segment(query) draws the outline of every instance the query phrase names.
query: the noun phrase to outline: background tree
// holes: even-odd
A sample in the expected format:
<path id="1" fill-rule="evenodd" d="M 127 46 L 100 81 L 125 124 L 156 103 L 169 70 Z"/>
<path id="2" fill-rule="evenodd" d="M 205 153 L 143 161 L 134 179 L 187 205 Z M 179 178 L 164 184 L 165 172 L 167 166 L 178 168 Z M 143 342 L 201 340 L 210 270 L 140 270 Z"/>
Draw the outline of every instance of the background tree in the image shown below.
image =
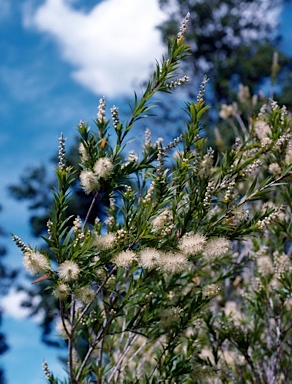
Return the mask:
<path id="1" fill-rule="evenodd" d="M 16 270 L 12 270 L 7 267 L 3 261 L 3 257 L 5 256 L 6 252 L 6 250 L 4 246 L 0 245 L 0 296 L 7 294 L 13 280 L 16 276 Z M 4 332 L 0 332 L 0 355 L 4 354 L 8 349 L 8 345 L 5 336 Z M 2 368 L 0 366 L 0 384 L 4 384 L 4 372 Z M 0 227 L 0 236 L 4 236 L 5 235 L 5 231 Z M 0 309 L 0 324 L 1 326 L 3 312 L 1 308 Z M 1 211 L 1 206 L 0 209 Z"/>
<path id="2" fill-rule="evenodd" d="M 191 45 L 191 55 L 186 62 L 187 71 L 199 83 L 205 73 L 210 77 L 211 91 L 207 96 L 212 97 L 212 103 L 229 103 L 234 100 L 234 95 L 237 91 L 239 84 L 248 86 L 252 94 L 257 92 L 270 78 L 274 52 L 278 51 L 278 61 L 277 74 L 282 83 L 287 82 L 287 71 L 291 70 L 292 64 L 291 58 L 279 51 L 280 37 L 277 33 L 277 29 L 272 14 L 287 1 L 279 0 L 274 1 L 270 0 L 209 0 L 205 1 L 197 0 L 159 0 L 161 8 L 168 14 L 169 18 L 159 27 L 162 33 L 163 39 L 175 33 L 182 18 L 189 11 L 191 16 L 191 23 L 186 36 Z M 284 85 L 279 91 L 287 91 Z M 290 101 L 285 97 L 286 102 L 290 105 Z M 194 93 L 193 86 L 189 92 Z"/>

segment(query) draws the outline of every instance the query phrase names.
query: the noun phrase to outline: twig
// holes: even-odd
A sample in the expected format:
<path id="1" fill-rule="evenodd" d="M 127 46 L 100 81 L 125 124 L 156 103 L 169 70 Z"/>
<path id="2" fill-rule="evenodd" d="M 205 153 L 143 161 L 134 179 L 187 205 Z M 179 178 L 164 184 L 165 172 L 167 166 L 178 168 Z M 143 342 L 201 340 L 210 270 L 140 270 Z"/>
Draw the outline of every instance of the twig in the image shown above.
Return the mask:
<path id="1" fill-rule="evenodd" d="M 147 340 L 145 340 L 141 346 L 137 349 L 133 355 L 129 358 L 128 363 L 128 364 L 136 357 L 149 341 Z M 127 366 L 123 366 L 120 370 L 121 373 L 126 367 Z"/>
<path id="2" fill-rule="evenodd" d="M 60 311 L 62 324 L 65 332 L 68 338 L 68 348 L 69 362 L 68 360 L 69 366 L 69 371 L 70 377 L 72 384 L 75 384 L 76 382 L 74 376 L 72 360 L 73 339 L 73 332 L 72 321 L 71 324 L 71 328 L 69 333 L 69 329 L 68 331 L 65 321 L 65 314 L 63 304 L 61 300 L 60 302 Z"/>
<path id="3" fill-rule="evenodd" d="M 120 367 L 129 350 L 133 344 L 136 340 L 138 336 L 137 334 L 132 336 L 129 336 L 129 337 L 126 343 L 123 353 L 120 357 L 116 365 L 110 375 L 108 379 L 109 383 L 116 373 L 117 373 L 117 376 L 115 378 L 116 381 L 118 379 Z M 132 334 L 132 332 L 129 333 Z"/>
<path id="4" fill-rule="evenodd" d="M 69 365 L 70 375 L 72 383 L 74 383 L 76 382 L 74 377 L 73 364 L 73 343 L 74 337 L 73 339 L 74 331 L 74 326 L 73 326 L 75 314 L 75 300 L 73 292 L 71 296 L 70 317 L 70 321 L 71 329 L 70 336 L 68 341 L 69 357 L 69 362 L 68 360 Z"/>
<path id="5" fill-rule="evenodd" d="M 87 304 L 81 313 L 79 317 L 74 325 L 73 330 L 75 329 L 82 319 L 84 315 L 87 311 L 97 296 L 100 292 L 111 276 L 116 269 L 118 267 L 114 266 L 112 270 L 110 272 L 107 277 L 99 287 L 95 293 L 95 295 L 93 299 Z"/>
<path id="6" fill-rule="evenodd" d="M 89 348 L 83 360 L 78 372 L 76 376 L 76 381 L 78 382 L 80 379 L 84 369 L 90 357 L 96 346 L 101 339 L 103 335 L 106 331 L 109 326 L 113 320 L 113 317 L 112 317 L 108 319 L 107 322 L 100 331 L 92 345 Z"/>
<path id="7" fill-rule="evenodd" d="M 166 352 L 167 348 L 166 345 L 163 349 L 163 351 L 160 356 L 159 359 L 158 359 L 156 364 L 150 374 L 149 379 L 153 376 L 155 371 L 160 363 L 162 359 L 162 358 Z"/>
<path id="8" fill-rule="evenodd" d="M 84 230 L 85 227 L 88 221 L 89 217 L 90 214 L 96 201 L 97 197 L 99 192 L 97 191 L 92 200 L 91 204 L 89 208 L 84 222 L 83 225 L 82 229 Z"/>

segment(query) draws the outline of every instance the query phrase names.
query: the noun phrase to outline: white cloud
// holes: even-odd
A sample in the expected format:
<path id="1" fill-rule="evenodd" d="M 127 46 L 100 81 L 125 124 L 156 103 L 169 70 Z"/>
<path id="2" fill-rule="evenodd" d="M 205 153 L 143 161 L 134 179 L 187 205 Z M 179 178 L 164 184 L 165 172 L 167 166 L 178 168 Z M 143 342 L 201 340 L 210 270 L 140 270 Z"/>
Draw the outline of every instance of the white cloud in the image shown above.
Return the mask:
<path id="1" fill-rule="evenodd" d="M 46 0 L 44 4 L 40 6 L 35 10 L 30 10 L 26 7 L 24 22 L 26 26 L 52 35 L 60 45 L 62 58 L 73 66 L 72 76 L 75 80 L 98 95 L 116 96 L 125 93 L 132 92 L 133 81 L 139 79 L 139 84 L 149 75 L 150 63 L 154 69 L 155 59 L 160 60 L 164 50 L 160 37 L 159 31 L 155 29 L 166 17 L 159 8 L 157 0 L 108 0 L 100 2 L 89 12 L 74 9 L 68 0 Z"/>
<path id="2" fill-rule="evenodd" d="M 7 295 L 2 298 L 0 302 L 1 306 L 4 310 L 4 315 L 12 317 L 16 319 L 21 319 L 25 318 L 29 315 L 29 311 L 30 312 L 28 308 L 21 307 L 21 303 L 25 300 L 27 300 L 27 295 L 24 291 L 19 292 L 12 288 Z M 40 318 L 40 316 L 35 316 L 37 317 L 33 317 L 34 321 L 38 321 Z M 34 300 L 35 304 L 40 300 L 37 296 Z"/>

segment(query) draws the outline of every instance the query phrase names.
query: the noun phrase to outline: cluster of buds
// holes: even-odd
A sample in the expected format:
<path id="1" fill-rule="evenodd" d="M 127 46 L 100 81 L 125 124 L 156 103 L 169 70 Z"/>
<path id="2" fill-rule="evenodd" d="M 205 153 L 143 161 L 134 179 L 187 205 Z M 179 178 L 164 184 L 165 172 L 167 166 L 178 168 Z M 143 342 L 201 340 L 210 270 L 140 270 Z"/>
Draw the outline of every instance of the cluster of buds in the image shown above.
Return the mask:
<path id="1" fill-rule="evenodd" d="M 97 117 L 98 121 L 103 122 L 105 119 L 105 110 L 106 104 L 104 96 L 99 100 L 98 112 Z"/>
<path id="2" fill-rule="evenodd" d="M 158 159 L 158 164 L 156 168 L 157 172 L 157 173 L 160 177 L 163 173 L 164 167 L 164 159 L 166 152 L 165 148 L 162 148 L 161 143 L 161 141 L 158 150 L 157 161 Z"/>
<path id="3" fill-rule="evenodd" d="M 251 164 L 247 166 L 244 170 L 242 175 L 244 176 L 247 175 L 251 174 L 257 170 L 262 164 L 263 163 L 259 160 L 254 161 L 252 164 Z"/>
<path id="4" fill-rule="evenodd" d="M 190 19 L 190 13 L 188 12 L 185 18 L 184 18 L 180 27 L 179 33 L 177 34 L 177 38 L 178 40 L 184 37 L 184 35 L 187 30 L 187 24 L 189 23 Z"/>
<path id="5" fill-rule="evenodd" d="M 49 239 L 51 239 L 52 235 L 52 231 L 53 223 L 50 219 L 47 221 L 47 232 L 49 236 Z"/>
<path id="6" fill-rule="evenodd" d="M 64 137 L 62 133 L 61 135 L 58 140 L 59 140 L 59 148 L 58 157 L 59 161 L 58 166 L 60 170 L 65 170 L 66 166 L 65 157 L 65 143 L 66 139 Z"/>
<path id="7" fill-rule="evenodd" d="M 281 205 L 280 207 L 276 207 L 274 211 L 262 220 L 259 220 L 257 224 L 259 229 L 263 230 L 266 226 L 271 224 L 274 221 L 281 218 L 283 215 L 283 210 Z"/>
<path id="8" fill-rule="evenodd" d="M 275 272 L 278 277 L 279 278 L 285 274 L 290 273 L 292 270 L 292 266 L 291 261 L 288 255 L 284 253 L 280 254 L 279 251 L 275 251 L 273 254 L 275 268 Z"/>
<path id="9" fill-rule="evenodd" d="M 166 84 L 166 88 L 168 89 L 177 88 L 175 87 L 180 86 L 185 83 L 189 81 L 189 77 L 188 76 L 184 76 L 174 81 L 170 81 L 172 82 Z"/>
<path id="10" fill-rule="evenodd" d="M 277 110 L 279 107 L 277 101 L 273 100 L 270 99 L 270 102 L 271 110 Z"/>
<path id="11" fill-rule="evenodd" d="M 164 148 L 165 151 L 169 149 L 175 148 L 179 143 L 183 141 L 183 135 L 181 134 L 180 136 L 176 138 L 171 142 Z"/>
<path id="12" fill-rule="evenodd" d="M 172 233 L 174 229 L 174 227 L 175 227 L 173 223 L 171 223 L 169 224 L 162 229 L 161 234 L 162 237 L 166 237 Z"/>
<path id="13" fill-rule="evenodd" d="M 214 154 L 214 150 L 210 147 L 207 151 L 207 153 L 205 154 L 203 159 L 201 163 L 200 175 L 204 176 L 208 176 L 209 175 L 213 164 Z"/>
<path id="14" fill-rule="evenodd" d="M 284 124 L 285 118 L 288 114 L 287 108 L 284 104 L 281 109 L 281 116 L 280 120 L 282 124 L 283 122 Z"/>
<path id="15" fill-rule="evenodd" d="M 258 115 L 259 118 L 265 118 L 266 116 L 267 110 L 268 112 L 268 108 L 267 104 L 263 104 L 261 107 L 259 112 Z"/>
<path id="16" fill-rule="evenodd" d="M 197 98 L 197 102 L 203 102 L 204 100 L 204 96 L 207 82 L 209 81 L 208 77 L 205 75 L 204 74 L 204 78 L 200 86 L 199 92 Z"/>
<path id="17" fill-rule="evenodd" d="M 228 184 L 227 189 L 224 196 L 224 202 L 227 203 L 232 200 L 232 198 L 234 190 L 235 184 L 236 186 L 235 180 L 231 180 Z"/>
<path id="18" fill-rule="evenodd" d="M 78 242 L 82 242 L 84 240 L 85 236 L 84 232 L 82 231 L 78 232 L 78 233 L 74 242 L 74 246 L 77 246 Z"/>
<path id="19" fill-rule="evenodd" d="M 109 200 L 109 208 L 111 211 L 115 211 L 116 207 L 116 199 L 114 197 L 110 197 Z"/>
<path id="20" fill-rule="evenodd" d="M 241 140 L 238 136 L 235 140 L 235 142 L 232 147 L 232 151 L 235 152 L 237 151 L 241 144 Z"/>
<path id="21" fill-rule="evenodd" d="M 290 134 L 285 134 L 280 136 L 275 144 L 275 149 L 278 150 L 287 142 L 288 142 L 292 139 L 292 135 Z"/>
<path id="22" fill-rule="evenodd" d="M 146 194 L 144 198 L 143 199 L 143 203 L 149 203 L 152 199 L 153 194 L 155 189 L 155 183 L 156 182 L 152 181 Z"/>
<path id="23" fill-rule="evenodd" d="M 51 380 L 51 373 L 49 369 L 48 364 L 46 361 L 43 361 L 42 367 L 47 380 Z"/>
<path id="24" fill-rule="evenodd" d="M 105 224 L 109 227 L 113 226 L 115 221 L 114 217 L 113 216 L 109 216 L 105 221 Z"/>
<path id="25" fill-rule="evenodd" d="M 118 107 L 117 107 L 114 105 L 110 110 L 112 116 L 113 124 L 115 128 L 118 126 L 119 122 L 119 114 Z"/>
<path id="26" fill-rule="evenodd" d="M 215 188 L 213 179 L 212 181 L 209 181 L 207 186 L 205 196 L 203 201 L 203 205 L 204 207 L 208 207 L 211 203 L 212 197 L 213 192 Z"/>
<path id="27" fill-rule="evenodd" d="M 119 229 L 116 233 L 116 237 L 119 242 L 122 242 L 125 238 L 127 234 L 127 231 L 124 229 Z"/>
<path id="28" fill-rule="evenodd" d="M 21 237 L 19 237 L 15 235 L 13 235 L 12 238 L 13 240 L 16 244 L 21 250 L 22 252 L 26 252 L 29 251 L 29 248 L 24 244 L 20 238 Z"/>
<path id="29" fill-rule="evenodd" d="M 126 161 L 121 167 L 123 169 L 129 165 L 129 164 L 133 163 L 137 163 L 139 159 L 137 155 L 136 155 L 134 150 L 131 150 L 129 153 L 129 154 Z"/>
<path id="30" fill-rule="evenodd" d="M 82 227 L 82 221 L 79 215 L 74 219 L 73 224 L 73 231 L 75 232 L 79 231 Z"/>
<path id="31" fill-rule="evenodd" d="M 151 141 L 151 132 L 149 128 L 146 128 L 145 133 L 145 137 L 144 146 L 146 147 L 150 147 L 152 146 Z"/>
<path id="32" fill-rule="evenodd" d="M 258 291 L 258 292 L 263 290 L 264 288 L 263 284 L 260 278 L 258 277 L 254 277 L 256 278 L 252 279 L 251 284 L 250 286 L 252 291 Z"/>

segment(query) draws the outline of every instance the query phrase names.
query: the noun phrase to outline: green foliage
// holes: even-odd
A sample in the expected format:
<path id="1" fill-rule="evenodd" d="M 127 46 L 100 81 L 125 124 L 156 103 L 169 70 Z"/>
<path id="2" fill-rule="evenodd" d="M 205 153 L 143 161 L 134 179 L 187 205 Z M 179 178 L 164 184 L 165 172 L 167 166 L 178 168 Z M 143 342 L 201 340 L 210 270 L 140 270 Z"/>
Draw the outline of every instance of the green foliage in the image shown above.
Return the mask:
<path id="1" fill-rule="evenodd" d="M 120 121 L 117 108 L 111 109 L 113 123 L 106 119 L 105 99 L 101 98 L 94 131 L 82 121 L 79 125 L 79 166 L 66 165 L 64 138 L 60 137 L 58 167 L 55 171 L 58 185 L 54 190 L 45 239 L 48 248 L 37 250 L 27 246 L 15 235 L 14 240 L 24 254 L 24 264 L 28 271 L 39 276 L 34 283 L 49 279 L 44 295 L 51 294 L 58 301 L 59 319 L 57 328 L 68 347 L 68 378 L 62 383 L 215 383 L 253 382 L 259 384 L 291 381 L 289 346 L 292 322 L 291 311 L 292 280 L 291 247 L 291 173 L 292 148 L 290 128 L 291 120 L 286 108 L 280 108 L 275 101 L 263 107 L 248 125 L 234 115 L 229 116 L 229 122 L 237 129 L 238 137 L 232 147 L 211 149 L 202 134 L 202 119 L 209 107 L 204 103 L 205 78 L 195 101 L 185 103 L 185 128 L 181 135 L 164 146 L 162 140 L 152 143 L 149 129 L 140 154 L 130 152 L 126 158 L 130 135 L 141 118 L 147 118 L 154 107 L 152 97 L 160 92 L 171 92 L 179 62 L 189 53 L 189 46 L 184 43 L 184 33 L 189 20 L 188 14 L 178 34 L 169 43 L 168 55 L 156 68 L 140 98 L 136 93 L 128 122 Z M 77 183 L 91 200 L 86 214 L 72 213 L 70 207 Z M 106 201 L 105 216 L 89 219 L 100 203 Z M 44 362 L 44 372 L 49 383 L 61 383 L 49 370 Z"/>

